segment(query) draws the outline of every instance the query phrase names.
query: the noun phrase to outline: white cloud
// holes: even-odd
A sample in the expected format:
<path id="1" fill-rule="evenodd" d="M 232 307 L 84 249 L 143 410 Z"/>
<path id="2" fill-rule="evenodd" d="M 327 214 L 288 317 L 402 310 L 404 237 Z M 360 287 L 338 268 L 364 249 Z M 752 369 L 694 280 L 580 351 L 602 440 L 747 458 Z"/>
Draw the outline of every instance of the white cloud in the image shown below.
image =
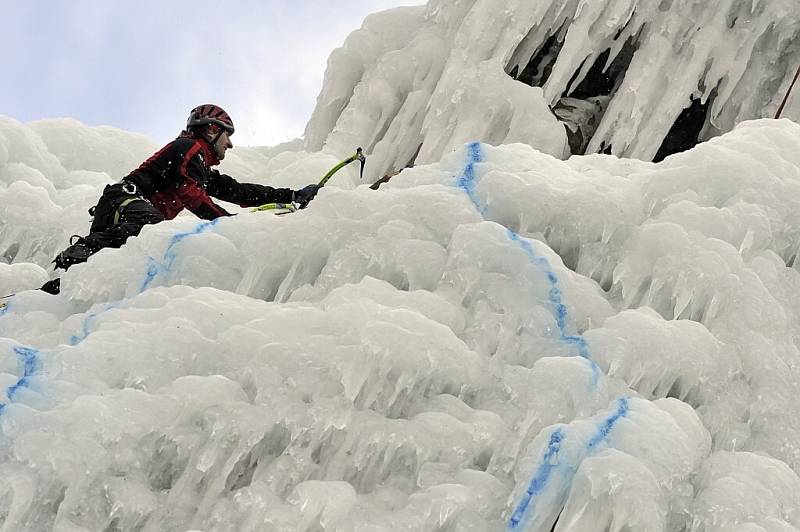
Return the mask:
<path id="1" fill-rule="evenodd" d="M 204 0 L 191 3 L 123 0 L 108 3 L 80 0 L 65 3 L 56 0 L 26 4 L 17 2 L 4 10 L 7 42 L 13 43 L 13 53 L 0 57 L 0 68 L 17 82 L 0 85 L 0 112 L 25 121 L 51 117 L 69 116 L 93 125 L 105 124 L 148 134 L 155 142 L 165 142 L 178 133 L 190 108 L 201 103 L 212 102 L 225 106 L 237 124 L 236 142 L 246 145 L 279 143 L 301 135 L 319 92 L 328 55 L 370 13 L 390 7 L 425 3 L 413 0 L 346 0 L 335 3 L 306 1 L 293 2 L 244 0 L 226 4 Z"/>

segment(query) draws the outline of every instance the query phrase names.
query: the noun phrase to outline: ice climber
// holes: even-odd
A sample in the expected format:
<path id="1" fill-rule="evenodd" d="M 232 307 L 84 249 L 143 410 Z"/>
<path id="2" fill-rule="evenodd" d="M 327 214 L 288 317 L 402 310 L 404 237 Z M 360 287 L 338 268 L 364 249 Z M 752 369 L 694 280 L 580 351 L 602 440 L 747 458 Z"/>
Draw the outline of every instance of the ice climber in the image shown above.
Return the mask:
<path id="1" fill-rule="evenodd" d="M 84 237 L 72 236 L 71 245 L 54 258 L 55 267 L 66 270 L 73 265 L 83 262 L 102 248 L 122 246 L 129 237 L 138 235 L 144 225 L 153 224 L 172 219 L 185 208 L 201 218 L 209 220 L 231 214 L 213 201 L 211 197 L 246 207 L 251 207 L 269 203 L 297 203 L 303 208 L 313 199 L 320 187 L 315 183 L 298 190 L 239 182 L 211 167 L 220 163 L 228 149 L 234 148 L 230 138 L 234 132 L 234 125 L 229 115 L 220 106 L 205 104 L 192 109 L 187 120 L 186 129 L 175 139 L 158 151 L 118 183 L 106 186 L 96 206 L 89 211 L 93 218 L 89 234 Z M 47 292 L 59 293 L 60 279 L 53 279 L 41 288 Z"/>

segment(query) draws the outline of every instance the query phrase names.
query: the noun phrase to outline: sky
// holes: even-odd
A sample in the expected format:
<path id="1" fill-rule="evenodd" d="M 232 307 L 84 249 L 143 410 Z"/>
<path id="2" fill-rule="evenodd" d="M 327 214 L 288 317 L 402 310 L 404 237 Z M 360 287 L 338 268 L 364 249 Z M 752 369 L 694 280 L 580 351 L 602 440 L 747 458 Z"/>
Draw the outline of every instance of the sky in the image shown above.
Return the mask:
<path id="1" fill-rule="evenodd" d="M 425 4 L 423 0 L 355 0 L 321 1 L 239 0 L 232 2 L 197 0 L 192 2 L 141 0 L 42 0 L 27 2 L 0 0 L 5 53 L 0 54 L 0 67 L 5 81 L 0 84 L 0 114 L 25 122 L 47 118 L 71 117 L 90 125 L 109 125 L 147 135 L 156 143 L 169 142 L 181 129 L 191 108 L 202 103 L 216 103 L 229 111 L 236 125 L 235 145 L 274 145 L 301 136 L 321 88 L 327 57 L 370 13 L 402 5 Z"/>

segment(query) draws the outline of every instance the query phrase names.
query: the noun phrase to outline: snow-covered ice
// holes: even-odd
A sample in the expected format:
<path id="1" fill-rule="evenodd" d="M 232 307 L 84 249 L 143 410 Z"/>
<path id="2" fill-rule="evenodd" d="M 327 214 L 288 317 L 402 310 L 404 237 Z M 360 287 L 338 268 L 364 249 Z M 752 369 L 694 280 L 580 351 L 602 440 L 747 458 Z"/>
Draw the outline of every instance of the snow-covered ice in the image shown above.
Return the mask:
<path id="1" fill-rule="evenodd" d="M 60 296 L 34 290 L 53 275 L 50 262 L 74 234 L 86 234 L 91 208 L 105 185 L 122 177 L 158 148 L 141 135 L 60 118 L 24 124 L 0 115 L 0 297 L 0 344 L 0 532 L 24 530 L 382 531 L 737 532 L 800 531 L 800 124 L 770 118 L 789 83 L 800 25 L 793 0 L 707 2 L 638 0 L 513 2 L 432 0 L 426 5 L 374 14 L 334 52 L 305 139 L 272 148 L 235 148 L 220 169 L 242 180 L 299 189 L 361 145 L 369 156 L 364 181 L 353 166 L 340 171 L 307 209 L 282 217 L 226 205 L 236 216 L 207 222 L 187 213 L 144 230 L 120 249 L 105 249 L 63 275 Z M 600 154 L 566 157 L 575 144 L 561 120 L 594 120 L 587 154 L 613 144 L 613 154 L 651 159 L 691 97 L 709 103 L 699 146 L 656 163 Z M 629 65 L 610 95 L 562 100 L 608 48 Z M 376 191 L 367 186 L 383 174 L 401 171 Z M 795 97 L 786 116 L 800 117 Z M 550 73 L 528 71 L 535 61 Z M 683 75 L 663 78 L 665 68 Z"/>
<path id="2" fill-rule="evenodd" d="M 22 290 L 0 313 L 0 469 L 0 520 L 4 530 L 544 530 L 625 530 L 791 530 L 800 527 L 800 447 L 798 353 L 797 188 L 800 183 L 800 126 L 787 120 L 745 122 L 734 131 L 658 164 L 598 155 L 559 160 L 525 145 L 466 144 L 436 163 L 405 170 L 377 191 L 359 185 L 357 169 L 343 170 L 306 210 L 285 217 L 253 212 L 207 223 L 188 215 L 151 227 L 119 250 L 104 250 L 64 275 L 61 296 Z M 87 126 L 55 121 L 48 131 L 73 131 L 72 135 L 40 135 L 34 127 L 3 119 L 4 176 L 40 176 L 41 185 L 10 178 L 3 181 L 0 285 L 7 291 L 30 289 L 47 279 L 48 259 L 85 220 L 70 211 L 90 204 L 114 171 L 114 161 L 141 156 L 153 146 L 121 143 L 104 164 Z M 239 148 L 225 164 L 262 176 L 265 168 L 294 186 L 329 163 L 328 155 L 293 152 L 272 156 Z M 86 160 L 73 152 L 65 165 L 63 137 L 87 144 Z"/>
<path id="3" fill-rule="evenodd" d="M 362 144 L 373 159 L 366 175 L 370 182 L 413 163 L 432 163 L 465 142 L 480 141 L 494 145 L 524 142 L 559 158 L 570 153 L 565 128 L 549 110 L 562 117 L 570 129 L 582 129 L 585 154 L 611 150 L 615 155 L 652 160 L 685 109 L 691 109 L 699 122 L 690 130 L 703 141 L 728 131 L 742 121 L 774 116 L 796 72 L 800 38 L 800 13 L 795 0 L 461 0 L 431 0 L 424 6 L 404 7 L 370 15 L 329 58 L 324 84 L 305 132 L 306 150 L 344 152 Z M 783 116 L 800 120 L 800 97 L 792 98 Z"/>

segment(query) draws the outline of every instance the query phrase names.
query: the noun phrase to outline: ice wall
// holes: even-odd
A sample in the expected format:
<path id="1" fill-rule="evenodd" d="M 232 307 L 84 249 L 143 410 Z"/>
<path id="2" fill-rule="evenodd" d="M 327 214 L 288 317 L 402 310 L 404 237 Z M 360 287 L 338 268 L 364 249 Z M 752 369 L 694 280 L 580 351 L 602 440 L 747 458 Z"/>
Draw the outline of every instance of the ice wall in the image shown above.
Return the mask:
<path id="1" fill-rule="evenodd" d="M 659 164 L 595 155 L 562 161 L 520 144 L 497 147 L 470 142 L 433 165 L 416 165 L 377 191 L 357 186 L 357 171 L 337 177 L 306 210 L 285 217 L 250 212 L 208 223 L 187 215 L 149 228 L 119 250 L 104 250 L 64 275 L 61 296 L 23 291 L 0 309 L 0 530 L 386 530 L 669 531 L 792 530 L 800 528 L 800 426 L 798 422 L 800 273 L 796 271 L 800 127 L 792 122 L 763 120 L 743 123 L 736 130 Z M 65 153 L 56 154 L 24 125 L 5 124 L 19 142 L 9 159 L 32 153 L 44 181 L 31 188 L 60 204 L 87 185 L 62 186 Z M 330 162 L 325 155 L 289 152 L 271 156 L 245 151 L 225 164 L 289 181 Z M 0 269 L 0 285 L 13 290 L 36 285 L 49 261 L 19 254 Z M 56 227 L 64 210 L 37 212 L 45 228 Z"/>
<path id="2" fill-rule="evenodd" d="M 89 127 L 71 119 L 50 119 L 23 124 L 11 118 L 0 115 L 0 263 L 35 263 L 47 267 L 56 253 L 68 245 L 69 235 L 86 233 L 90 224 L 89 208 L 95 204 L 105 186 L 120 180 L 159 148 L 144 136 L 110 127 Z M 340 154 L 307 153 L 285 145 L 276 153 L 260 148 L 237 147 L 221 166 L 221 170 L 245 181 L 295 188 L 318 181 L 333 164 L 351 152 Z M 356 169 L 348 168 L 337 174 L 336 187 L 351 188 L 359 182 Z M 13 287 L 0 284 L 0 296 L 13 291 Z M 34 277 L 38 280 L 45 274 L 40 270 Z M 231 212 L 239 208 L 229 205 Z"/>
<path id="3" fill-rule="evenodd" d="M 652 160 L 676 122 L 683 124 L 682 110 L 692 108 L 697 123 L 679 134 L 704 140 L 730 130 L 742 120 L 774 116 L 795 71 L 800 50 L 800 17 L 795 0 L 724 0 L 716 3 L 702 0 L 559 0 L 531 1 L 463 0 L 452 2 L 432 0 L 425 6 L 392 10 L 367 17 L 362 28 L 349 36 L 342 47 L 331 54 L 322 90 L 305 133 L 307 149 L 346 152 L 361 144 L 373 158 L 368 177 L 371 181 L 412 164 L 433 162 L 463 142 L 479 140 L 492 144 L 523 142 L 558 158 L 568 153 L 564 126 L 556 121 L 551 110 L 565 96 L 577 96 L 579 101 L 601 96 L 601 110 L 592 129 L 586 153 L 609 151 L 619 156 Z M 510 78 L 509 73 L 521 79 L 528 68 L 527 85 Z M 790 106 L 785 116 L 799 118 Z"/>

